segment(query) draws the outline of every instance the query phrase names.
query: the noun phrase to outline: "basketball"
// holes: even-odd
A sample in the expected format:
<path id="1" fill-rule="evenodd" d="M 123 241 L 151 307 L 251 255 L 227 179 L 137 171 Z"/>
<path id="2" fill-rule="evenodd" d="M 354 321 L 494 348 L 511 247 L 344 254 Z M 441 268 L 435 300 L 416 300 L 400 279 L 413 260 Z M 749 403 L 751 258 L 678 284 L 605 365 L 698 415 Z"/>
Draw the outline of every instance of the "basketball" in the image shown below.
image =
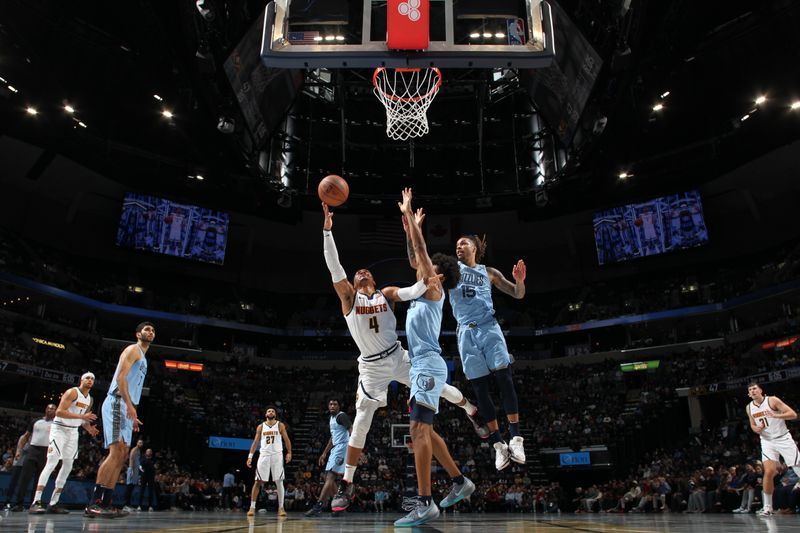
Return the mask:
<path id="1" fill-rule="evenodd" d="M 334 207 L 342 205 L 347 199 L 349 195 L 349 187 L 346 181 L 341 177 L 337 175 L 329 175 L 322 179 L 318 187 L 318 194 L 320 199 L 327 204 Z"/>

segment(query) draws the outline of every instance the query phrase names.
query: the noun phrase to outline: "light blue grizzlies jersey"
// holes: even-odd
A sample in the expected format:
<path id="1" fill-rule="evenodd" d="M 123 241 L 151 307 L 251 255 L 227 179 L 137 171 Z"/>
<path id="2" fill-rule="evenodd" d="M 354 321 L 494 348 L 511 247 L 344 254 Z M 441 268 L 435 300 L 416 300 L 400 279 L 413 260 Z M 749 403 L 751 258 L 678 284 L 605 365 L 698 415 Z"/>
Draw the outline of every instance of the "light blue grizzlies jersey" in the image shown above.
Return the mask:
<path id="1" fill-rule="evenodd" d="M 127 375 L 126 379 L 128 386 L 128 390 L 131 401 L 134 405 L 138 405 L 140 399 L 144 381 L 147 371 L 147 361 L 144 353 L 138 345 L 137 348 L 141 355 L 140 359 L 133 363 Z M 109 395 L 119 395 L 119 391 L 117 381 L 117 377 L 121 362 L 119 362 L 109 389 Z"/>
<path id="2" fill-rule="evenodd" d="M 345 413 L 340 412 L 335 416 L 330 416 L 329 425 L 331 436 L 331 442 L 334 447 L 339 446 L 347 445 L 349 438 L 348 428 L 337 422 L 337 418 Z"/>
<path id="3" fill-rule="evenodd" d="M 474 267 L 469 267 L 459 261 L 460 279 L 456 287 L 449 290 L 450 300 L 455 319 L 459 325 L 465 325 L 474 322 L 479 324 L 490 320 L 494 315 L 491 280 L 488 275 L 485 265 L 478 264 Z"/>
<path id="4" fill-rule="evenodd" d="M 406 333 L 410 358 L 432 352 L 441 354 L 441 349 L 438 341 L 441 329 L 443 308 L 445 297 L 443 290 L 440 301 L 433 301 L 421 297 L 411 302 L 406 318 Z"/>

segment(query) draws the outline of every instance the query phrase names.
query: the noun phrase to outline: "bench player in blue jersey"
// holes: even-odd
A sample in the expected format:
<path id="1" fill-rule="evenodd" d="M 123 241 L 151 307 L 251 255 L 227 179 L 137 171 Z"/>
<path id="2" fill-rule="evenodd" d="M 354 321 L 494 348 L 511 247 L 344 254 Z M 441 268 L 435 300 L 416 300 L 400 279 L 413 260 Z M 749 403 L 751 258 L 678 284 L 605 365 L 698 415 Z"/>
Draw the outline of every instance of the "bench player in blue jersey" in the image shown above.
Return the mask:
<path id="1" fill-rule="evenodd" d="M 458 346 L 464 372 L 473 387 L 481 416 L 487 421 L 496 453 L 496 468 L 501 471 L 513 461 L 521 464 L 525 463 L 523 440 L 519 430 L 519 409 L 511 368 L 512 361 L 501 329 L 494 316 L 492 296 L 492 286 L 518 300 L 525 296 L 526 264 L 520 259 L 511 270 L 514 283 L 507 280 L 499 270 L 478 263 L 483 259 L 486 248 L 486 240 L 475 235 L 462 236 L 457 242 L 456 252 L 459 262 L 460 278 L 457 286 L 449 291 L 450 301 L 457 324 Z M 509 426 L 510 442 L 506 443 L 500 434 L 495 407 L 489 392 L 490 376 L 494 377 L 500 391 Z"/>
<path id="2" fill-rule="evenodd" d="M 99 467 L 92 502 L 85 510 L 85 516 L 92 517 L 114 518 L 124 516 L 129 513 L 111 508 L 113 492 L 127 457 L 133 433 L 138 432 L 141 424 L 136 409 L 140 399 L 147 370 L 147 361 L 145 355 L 155 337 L 155 326 L 149 322 L 142 322 L 136 328 L 137 342 L 126 347 L 120 355 L 118 364 L 107 395 L 102 407 L 102 421 L 104 437 L 104 446 L 109 450 L 109 454 Z"/>
<path id="3" fill-rule="evenodd" d="M 345 458 L 352 425 L 349 416 L 340 410 L 340 402 L 336 399 L 330 399 L 328 405 L 330 438 L 318 461 L 320 467 L 325 466 L 326 478 L 315 505 L 304 514 L 308 517 L 319 516 L 328 500 L 334 495 L 337 489 L 337 476 L 343 475 L 345 471 Z"/>
<path id="4" fill-rule="evenodd" d="M 418 497 L 404 501 L 404 509 L 410 513 L 394 523 L 395 527 L 414 527 L 439 517 L 439 510 L 431 497 L 431 463 L 434 455 L 453 480 L 453 486 L 449 494 L 439 503 L 443 507 L 448 507 L 465 498 L 469 497 L 475 489 L 475 485 L 462 475 L 452 458 L 444 441 L 433 428 L 434 415 L 438 412 L 439 397 L 448 377 L 447 365 L 442 357 L 439 340 L 446 289 L 455 287 L 459 275 L 455 258 L 439 254 L 429 257 L 422 234 L 411 206 L 412 190 L 406 188 L 403 192 L 403 202 L 398 204 L 405 218 L 416 259 L 417 269 L 417 279 L 429 279 L 438 275 L 441 283 L 429 285 L 423 295 L 411 301 L 406 320 L 406 331 L 411 368 L 409 379 L 411 386 L 409 405 L 411 410 L 410 417 L 410 432 L 413 443 L 418 486 Z"/>

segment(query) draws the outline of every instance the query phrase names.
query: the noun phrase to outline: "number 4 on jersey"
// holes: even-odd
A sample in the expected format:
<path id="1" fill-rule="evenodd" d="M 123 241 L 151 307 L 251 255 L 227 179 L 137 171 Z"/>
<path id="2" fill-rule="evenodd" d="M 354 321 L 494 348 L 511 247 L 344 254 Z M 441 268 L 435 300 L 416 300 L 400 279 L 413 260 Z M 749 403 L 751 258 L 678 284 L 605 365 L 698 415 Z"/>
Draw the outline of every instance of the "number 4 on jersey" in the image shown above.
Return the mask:
<path id="1" fill-rule="evenodd" d="M 374 330 L 376 334 L 379 333 L 379 327 L 378 320 L 377 316 L 374 316 L 369 319 L 369 328 Z"/>

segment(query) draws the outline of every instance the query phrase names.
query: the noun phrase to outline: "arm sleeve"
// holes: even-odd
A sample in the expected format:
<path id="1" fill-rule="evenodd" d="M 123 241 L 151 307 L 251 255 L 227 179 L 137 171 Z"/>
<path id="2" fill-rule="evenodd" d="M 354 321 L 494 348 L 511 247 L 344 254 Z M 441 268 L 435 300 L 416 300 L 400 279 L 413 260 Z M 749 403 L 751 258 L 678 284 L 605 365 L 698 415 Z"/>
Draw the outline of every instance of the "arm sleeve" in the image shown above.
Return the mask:
<path id="1" fill-rule="evenodd" d="M 348 428 L 352 425 L 349 417 L 346 413 L 342 412 L 340 412 L 337 416 L 336 418 L 336 422 L 340 425 L 346 428 Z"/>
<path id="2" fill-rule="evenodd" d="M 331 273 L 333 284 L 343 280 L 347 277 L 343 268 L 339 261 L 338 253 L 333 236 L 331 231 L 323 230 L 324 254 L 327 266 Z"/>
<path id="3" fill-rule="evenodd" d="M 407 301 L 416 299 L 422 296 L 426 292 L 427 288 L 424 280 L 419 280 L 413 286 L 398 289 L 397 293 L 398 297 L 401 301 Z"/>

